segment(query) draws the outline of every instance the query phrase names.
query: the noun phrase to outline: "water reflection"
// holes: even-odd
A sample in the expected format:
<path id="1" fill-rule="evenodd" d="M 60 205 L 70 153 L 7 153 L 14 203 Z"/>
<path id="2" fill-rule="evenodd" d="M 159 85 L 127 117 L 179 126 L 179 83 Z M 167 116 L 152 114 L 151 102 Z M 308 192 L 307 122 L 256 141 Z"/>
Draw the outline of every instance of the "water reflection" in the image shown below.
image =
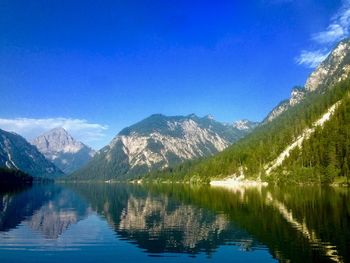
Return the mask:
<path id="1" fill-rule="evenodd" d="M 0 192 L 0 231 L 7 231 L 18 226 L 22 223 L 26 224 L 34 231 L 41 232 L 44 237 L 48 239 L 54 239 L 59 237 L 71 225 L 86 217 L 88 213 L 87 204 L 72 191 L 57 185 L 49 184 L 51 185 L 39 185 L 23 191 L 9 192 Z"/>
<path id="2" fill-rule="evenodd" d="M 257 255 L 259 261 L 270 261 L 274 258 L 281 262 L 350 262 L 350 203 L 348 189 L 305 187 L 274 188 L 270 187 L 244 189 L 240 188 L 227 190 L 219 188 L 195 187 L 176 185 L 150 185 L 146 186 L 114 184 L 79 184 L 62 186 L 56 185 L 35 186 L 31 188 L 13 192 L 0 192 L 0 233 L 9 233 L 18 240 L 25 234 L 29 236 L 27 228 L 36 233 L 46 240 L 53 240 L 52 246 L 58 246 L 58 240 L 62 249 L 68 248 L 66 237 L 69 237 L 69 248 L 81 250 L 88 245 L 90 253 L 109 253 L 113 256 L 130 255 L 130 250 L 119 250 L 122 241 L 136 246 L 143 255 L 165 255 L 169 254 L 190 255 L 193 260 L 200 259 L 199 255 L 204 254 L 207 260 L 213 260 L 220 255 L 221 260 L 228 261 L 235 259 L 244 261 L 253 255 Z M 13 246 L 0 234 L 0 259 L 4 247 Z M 237 252 L 233 255 L 223 248 L 231 247 Z M 272 256 L 268 257 L 257 251 L 266 251 Z M 103 222 L 107 222 L 109 227 L 105 226 Z M 93 259 L 91 254 L 88 259 Z"/>
<path id="3" fill-rule="evenodd" d="M 56 239 L 66 230 L 73 224 L 75 224 L 79 221 L 87 217 L 89 210 L 86 203 L 81 200 L 75 193 L 69 190 L 62 188 L 52 187 L 56 190 L 56 194 L 47 202 L 41 206 L 41 208 L 34 212 L 32 216 L 28 217 L 24 222 L 30 226 L 31 230 L 32 229 L 43 234 L 45 238 L 50 239 Z"/>
<path id="4" fill-rule="evenodd" d="M 227 220 L 224 214 L 217 214 L 207 209 L 184 203 L 164 193 L 152 192 L 156 189 L 131 185 L 101 185 L 90 187 L 82 187 L 78 185 L 73 188 L 90 202 L 93 210 L 104 216 L 119 236 L 143 249 L 148 253 L 163 253 L 167 252 L 176 253 L 184 253 L 195 254 L 201 252 L 205 252 L 210 254 L 220 245 L 232 240 L 242 250 L 252 250 L 252 247 L 258 247 L 258 242 L 245 231 L 235 226 L 234 223 Z M 95 198 L 99 195 L 105 198 Z"/>

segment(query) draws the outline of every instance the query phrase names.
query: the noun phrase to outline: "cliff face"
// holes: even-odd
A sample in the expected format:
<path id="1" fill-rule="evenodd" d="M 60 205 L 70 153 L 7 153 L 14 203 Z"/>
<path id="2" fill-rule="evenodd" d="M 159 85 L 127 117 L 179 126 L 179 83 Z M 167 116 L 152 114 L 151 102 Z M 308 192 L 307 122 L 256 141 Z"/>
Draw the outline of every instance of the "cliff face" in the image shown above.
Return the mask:
<path id="1" fill-rule="evenodd" d="M 27 142 L 24 138 L 17 134 L 0 130 L 0 167 L 6 167 L 11 169 L 20 170 L 34 177 L 38 177 L 53 178 L 64 175 L 62 171 L 44 157 L 44 155 L 39 152 L 36 147 Z"/>
<path id="2" fill-rule="evenodd" d="M 155 114 L 133 125 L 122 130 L 111 142 L 111 143 L 99 151 L 91 161 L 84 167 L 72 175 L 71 178 L 79 180 L 100 179 L 127 179 L 136 177 L 154 170 L 166 168 L 180 163 L 184 161 L 212 155 L 223 150 L 227 147 L 253 130 L 257 124 L 246 120 L 241 121 L 230 124 L 225 124 L 214 120 L 211 116 L 207 116 L 200 118 L 195 115 L 181 116 L 166 116 L 159 114 Z"/>
<path id="3" fill-rule="evenodd" d="M 290 108 L 300 103 L 304 98 L 307 93 L 313 92 L 317 90 L 322 91 L 345 79 L 349 76 L 350 70 L 350 40 L 344 40 L 337 45 L 328 56 L 311 74 L 308 78 L 305 83 L 304 88 L 297 88 L 292 90 L 291 95 L 289 99 L 282 102 L 273 109 L 264 120 L 264 123 L 271 121 Z"/>
<path id="4" fill-rule="evenodd" d="M 74 139 L 65 129 L 61 128 L 56 128 L 39 136 L 33 140 L 32 144 L 49 160 L 53 163 L 66 174 L 70 174 L 84 165 L 94 156 L 95 152 L 94 150 L 82 143 Z"/>

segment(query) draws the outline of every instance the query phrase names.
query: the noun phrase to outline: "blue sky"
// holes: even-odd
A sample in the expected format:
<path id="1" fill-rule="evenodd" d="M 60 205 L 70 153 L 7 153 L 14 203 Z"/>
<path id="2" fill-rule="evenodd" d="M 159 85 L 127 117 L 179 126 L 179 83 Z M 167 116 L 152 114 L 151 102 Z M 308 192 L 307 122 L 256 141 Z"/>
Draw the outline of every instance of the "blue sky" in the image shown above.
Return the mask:
<path id="1" fill-rule="evenodd" d="M 0 0 L 0 128 L 15 131 L 30 139 L 47 129 L 62 125 L 79 139 L 96 148 L 104 146 L 122 129 L 156 112 L 168 115 L 185 115 L 194 113 L 200 116 L 210 114 L 220 121 L 231 122 L 238 119 L 262 120 L 277 103 L 288 96 L 292 87 L 303 84 L 312 70 L 339 40 L 349 35 L 350 5 L 349 0 L 307 0 L 193 1 L 172 0 L 144 1 L 40 0 L 30 1 Z"/>

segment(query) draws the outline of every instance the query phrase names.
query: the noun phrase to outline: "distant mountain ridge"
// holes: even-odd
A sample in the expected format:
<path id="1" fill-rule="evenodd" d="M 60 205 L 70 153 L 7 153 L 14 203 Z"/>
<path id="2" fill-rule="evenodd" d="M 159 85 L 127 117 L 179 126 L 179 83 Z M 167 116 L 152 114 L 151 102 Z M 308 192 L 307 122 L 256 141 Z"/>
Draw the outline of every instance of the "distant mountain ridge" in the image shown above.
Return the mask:
<path id="1" fill-rule="evenodd" d="M 0 129 L 0 167 L 6 167 L 12 169 L 20 170 L 32 176 L 36 177 L 53 178 L 58 177 L 63 175 L 62 171 L 49 161 L 38 151 L 36 147 L 32 145 L 19 135 L 14 133 L 5 131 Z"/>
<path id="2" fill-rule="evenodd" d="M 242 119 L 244 120 L 239 120 L 232 123 L 233 127 L 239 130 L 251 130 L 255 128 L 259 125 L 259 122 L 255 122 L 247 120 L 248 119 Z"/>
<path id="3" fill-rule="evenodd" d="M 201 118 L 193 114 L 186 116 L 167 116 L 160 114 L 155 114 L 131 126 L 124 129 L 112 140 L 110 144 L 100 150 L 88 164 L 70 177 L 78 180 L 101 179 L 124 179 L 137 177 L 150 171 L 172 166 L 187 160 L 209 156 L 221 151 L 250 132 L 258 124 L 244 120 L 237 129 L 237 124 L 224 124 L 216 121 L 209 115 Z"/>
<path id="4" fill-rule="evenodd" d="M 310 76 L 306 82 L 305 88 L 293 88 L 291 98 L 280 103 L 253 132 L 218 154 L 184 166 L 179 166 L 159 172 L 150 173 L 144 180 L 165 180 L 209 182 L 217 186 L 223 186 L 250 183 L 244 180 L 254 180 L 254 183 L 264 182 L 283 183 L 305 183 L 350 184 L 350 161 L 349 157 L 350 129 L 350 40 L 344 40 L 337 45 L 327 58 Z"/>
<path id="5" fill-rule="evenodd" d="M 62 127 L 58 127 L 51 130 L 39 136 L 32 141 L 32 143 L 46 158 L 52 162 L 65 173 L 68 174 L 78 169 L 84 165 L 92 158 L 95 153 L 95 151 L 89 147 L 82 143 L 76 140 Z"/>
<path id="6" fill-rule="evenodd" d="M 329 87 L 331 87 L 335 84 L 347 78 L 350 72 L 350 39 L 347 39 L 340 42 L 332 51 L 328 56 L 310 75 L 306 81 L 304 87 L 297 87 L 292 90 L 290 98 L 279 103 L 268 115 L 263 122 L 264 123 L 271 121 L 290 108 L 300 103 L 305 97 L 305 96 L 311 92 L 318 90 L 322 92 Z"/>

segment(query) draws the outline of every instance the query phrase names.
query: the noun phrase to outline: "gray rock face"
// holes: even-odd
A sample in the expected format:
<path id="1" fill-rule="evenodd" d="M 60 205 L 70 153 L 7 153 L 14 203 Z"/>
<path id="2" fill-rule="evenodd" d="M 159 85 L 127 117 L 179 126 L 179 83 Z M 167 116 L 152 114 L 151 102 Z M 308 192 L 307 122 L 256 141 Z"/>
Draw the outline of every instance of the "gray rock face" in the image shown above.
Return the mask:
<path id="1" fill-rule="evenodd" d="M 319 90 L 325 89 L 343 80 L 349 76 L 350 72 L 350 40 L 349 39 L 340 42 L 333 50 L 329 55 L 311 74 L 307 80 L 304 88 L 298 88 L 292 90 L 290 99 L 286 100 L 282 102 L 273 109 L 268 115 L 263 122 L 264 123 L 271 121 L 290 108 L 300 103 L 307 94 L 314 91 Z"/>
<path id="2" fill-rule="evenodd" d="M 41 135 L 35 139 L 32 143 L 47 159 L 51 161 L 59 168 L 65 173 L 68 174 L 78 169 L 84 165 L 92 158 L 95 153 L 91 148 L 80 142 L 75 140 L 65 129 L 61 128 L 56 128 Z"/>
<path id="3" fill-rule="evenodd" d="M 315 90 L 329 86 L 344 79 L 349 75 L 350 71 L 350 40 L 346 40 L 339 43 L 326 59 L 326 60 L 321 63 L 314 72 L 310 75 L 305 84 L 305 89 L 307 92 L 311 92 Z"/>
<path id="4" fill-rule="evenodd" d="M 32 145 L 19 135 L 9 132 L 0 129 L 0 167 L 7 167 L 13 169 L 18 169 L 23 171 L 35 177 L 55 178 L 63 175 L 62 171 L 49 161 L 38 151 L 36 147 Z"/>
<path id="5" fill-rule="evenodd" d="M 291 95 L 289 101 L 289 105 L 292 107 L 299 103 L 304 99 L 305 95 L 306 94 L 305 89 L 299 88 L 294 88 L 291 93 Z"/>
<path id="6" fill-rule="evenodd" d="M 211 155 L 223 150 L 234 142 L 241 138 L 251 131 L 257 125 L 248 121 L 242 121 L 238 129 L 236 124 L 224 124 L 216 121 L 210 116 L 200 118 L 195 115 L 183 116 L 174 116 L 170 117 L 158 114 L 149 117 L 142 121 L 122 130 L 111 142 L 111 143 L 99 151 L 93 159 L 87 165 L 72 176 L 81 179 L 93 179 L 132 178 L 138 175 L 157 169 L 163 169 L 188 160 Z"/>
<path id="7" fill-rule="evenodd" d="M 293 88 L 290 97 L 290 99 L 286 100 L 283 101 L 274 108 L 268 115 L 263 122 L 264 123 L 269 122 L 271 121 L 290 108 L 296 105 L 301 102 L 304 98 L 306 94 L 306 93 L 305 89 L 301 88 Z"/>
<path id="8" fill-rule="evenodd" d="M 260 123 L 251 121 L 244 119 L 242 120 L 240 120 L 233 122 L 233 127 L 239 130 L 244 131 L 249 131 L 253 129 L 259 125 L 259 124 Z"/>

